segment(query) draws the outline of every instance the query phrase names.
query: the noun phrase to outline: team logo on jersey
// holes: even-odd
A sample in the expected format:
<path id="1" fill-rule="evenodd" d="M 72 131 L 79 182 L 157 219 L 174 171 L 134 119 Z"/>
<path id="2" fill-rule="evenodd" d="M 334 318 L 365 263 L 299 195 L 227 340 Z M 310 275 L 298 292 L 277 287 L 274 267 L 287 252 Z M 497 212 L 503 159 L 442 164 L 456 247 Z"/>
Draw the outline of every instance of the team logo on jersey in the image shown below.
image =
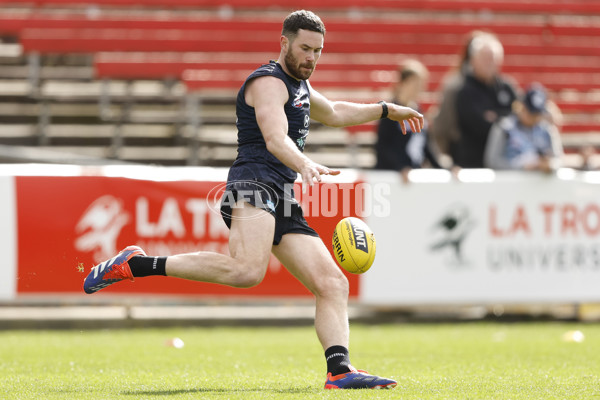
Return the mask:
<path id="1" fill-rule="evenodd" d="M 298 108 L 302 108 L 303 106 L 303 105 L 302 101 L 298 98 L 294 100 L 292 104 L 294 106 L 292 107 Z"/>

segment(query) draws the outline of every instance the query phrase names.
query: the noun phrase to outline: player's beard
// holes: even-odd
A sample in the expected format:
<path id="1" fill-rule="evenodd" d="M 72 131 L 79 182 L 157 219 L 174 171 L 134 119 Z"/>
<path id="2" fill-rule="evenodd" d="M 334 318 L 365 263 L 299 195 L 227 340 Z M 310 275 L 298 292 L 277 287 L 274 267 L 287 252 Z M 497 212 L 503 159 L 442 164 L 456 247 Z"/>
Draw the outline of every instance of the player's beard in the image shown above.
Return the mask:
<path id="1" fill-rule="evenodd" d="M 300 64 L 289 49 L 285 56 L 284 61 L 287 69 L 293 77 L 301 80 L 305 80 L 309 79 L 313 72 L 315 67 L 315 63 L 308 63 Z"/>

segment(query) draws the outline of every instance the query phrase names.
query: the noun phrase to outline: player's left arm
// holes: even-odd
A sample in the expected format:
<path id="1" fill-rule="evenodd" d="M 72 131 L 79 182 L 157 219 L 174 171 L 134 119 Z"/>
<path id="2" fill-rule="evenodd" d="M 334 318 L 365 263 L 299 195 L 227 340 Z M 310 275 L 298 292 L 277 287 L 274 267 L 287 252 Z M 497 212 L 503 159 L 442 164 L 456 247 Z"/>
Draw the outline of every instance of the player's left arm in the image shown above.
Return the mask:
<path id="1" fill-rule="evenodd" d="M 364 104 L 342 101 L 331 101 L 310 86 L 311 96 L 310 100 L 311 114 L 311 118 L 328 126 L 339 127 L 357 125 L 380 119 L 383 111 L 383 107 L 380 103 L 370 104 Z M 410 125 L 412 132 L 419 132 L 423 129 L 424 120 L 423 115 L 413 109 L 391 103 L 387 103 L 388 111 L 388 118 L 395 121 L 405 121 Z M 402 123 L 400 124 L 403 134 L 406 134 L 406 126 Z"/>

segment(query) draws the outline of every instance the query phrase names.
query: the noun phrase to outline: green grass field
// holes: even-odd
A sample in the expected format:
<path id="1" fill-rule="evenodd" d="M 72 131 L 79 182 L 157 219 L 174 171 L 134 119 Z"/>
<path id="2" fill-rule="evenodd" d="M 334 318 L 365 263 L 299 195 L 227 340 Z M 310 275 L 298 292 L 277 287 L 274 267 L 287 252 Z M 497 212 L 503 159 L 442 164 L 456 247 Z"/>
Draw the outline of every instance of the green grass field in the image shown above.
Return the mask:
<path id="1" fill-rule="evenodd" d="M 325 373 L 324 359 L 313 329 L 309 327 L 281 328 L 186 328 L 86 331 L 0 331 L 0 399 L 246 399 L 365 398 L 444 399 L 600 399 L 600 326 L 563 323 L 527 323 L 523 324 L 468 323 L 460 324 L 352 325 L 351 350 L 353 365 L 373 373 L 392 377 L 399 381 L 398 387 L 390 391 L 326 391 L 322 389 Z M 582 343 L 566 342 L 561 339 L 565 331 L 579 329 L 586 335 Z M 178 336 L 186 343 L 182 350 L 165 346 L 165 340 Z"/>

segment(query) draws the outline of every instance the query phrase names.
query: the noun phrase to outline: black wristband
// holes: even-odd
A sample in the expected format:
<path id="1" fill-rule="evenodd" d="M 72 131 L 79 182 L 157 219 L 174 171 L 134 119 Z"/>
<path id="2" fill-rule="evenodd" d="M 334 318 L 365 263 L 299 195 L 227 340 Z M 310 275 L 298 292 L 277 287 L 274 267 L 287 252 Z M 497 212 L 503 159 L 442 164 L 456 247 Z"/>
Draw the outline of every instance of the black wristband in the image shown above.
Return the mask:
<path id="1" fill-rule="evenodd" d="M 388 114 L 388 107 L 386 102 L 384 101 L 379 101 L 378 104 L 380 104 L 382 107 L 382 114 L 380 118 L 380 119 L 384 119 L 387 118 Z"/>

